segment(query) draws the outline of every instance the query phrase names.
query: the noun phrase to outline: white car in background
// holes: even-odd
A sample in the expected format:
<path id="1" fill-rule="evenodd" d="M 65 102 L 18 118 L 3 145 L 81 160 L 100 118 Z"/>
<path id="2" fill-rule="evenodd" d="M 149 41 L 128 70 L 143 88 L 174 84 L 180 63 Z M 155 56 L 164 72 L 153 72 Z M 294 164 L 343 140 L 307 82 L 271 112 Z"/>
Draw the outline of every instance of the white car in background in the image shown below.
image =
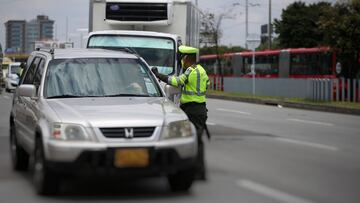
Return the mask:
<path id="1" fill-rule="evenodd" d="M 20 62 L 13 62 L 15 63 L 10 63 L 8 67 L 8 71 L 5 78 L 5 90 L 8 92 L 12 91 L 10 90 L 15 90 L 15 89 L 18 85 L 20 79 L 21 71 Z"/>

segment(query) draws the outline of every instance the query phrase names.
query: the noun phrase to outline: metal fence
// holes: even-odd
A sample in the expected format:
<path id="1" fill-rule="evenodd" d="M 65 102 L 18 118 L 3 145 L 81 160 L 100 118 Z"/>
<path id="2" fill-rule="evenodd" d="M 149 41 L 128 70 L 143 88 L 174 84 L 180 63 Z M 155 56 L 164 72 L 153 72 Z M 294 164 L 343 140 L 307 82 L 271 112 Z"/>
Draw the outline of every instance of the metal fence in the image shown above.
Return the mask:
<path id="1" fill-rule="evenodd" d="M 360 102 L 360 79 L 347 79 L 341 78 L 339 79 L 311 79 L 311 88 L 309 97 L 315 101 L 337 101 L 356 102 Z"/>
<path id="2" fill-rule="evenodd" d="M 337 101 L 356 102 L 360 102 L 360 79 L 304 79 L 282 78 L 255 78 L 255 94 L 261 96 L 293 97 L 302 98 L 307 98 L 316 101 Z M 224 77 L 222 84 L 220 77 L 210 77 L 210 83 L 211 81 L 210 89 L 228 92 L 235 92 L 248 94 L 252 94 L 252 78 L 228 77 Z"/>

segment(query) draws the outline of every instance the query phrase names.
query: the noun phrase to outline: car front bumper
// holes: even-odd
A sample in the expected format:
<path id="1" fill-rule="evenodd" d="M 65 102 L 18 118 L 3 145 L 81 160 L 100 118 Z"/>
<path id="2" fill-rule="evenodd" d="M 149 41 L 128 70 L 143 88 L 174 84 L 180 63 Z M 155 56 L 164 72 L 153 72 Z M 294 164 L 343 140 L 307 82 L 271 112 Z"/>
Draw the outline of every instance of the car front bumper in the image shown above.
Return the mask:
<path id="1" fill-rule="evenodd" d="M 76 173 L 82 171 L 76 175 L 87 174 L 110 174 L 122 172 L 118 174 L 129 174 L 151 176 L 165 174 L 171 174 L 177 171 L 189 168 L 194 167 L 197 154 L 197 140 L 193 137 L 188 138 L 175 139 L 159 141 L 154 143 L 114 143 L 110 144 L 98 143 L 93 143 L 57 141 L 49 140 L 45 145 L 45 155 L 47 161 L 53 169 L 63 173 Z M 149 155 L 149 162 L 147 166 L 143 167 L 139 167 L 119 168 L 115 166 L 115 151 L 123 149 L 145 149 Z"/>
<path id="2" fill-rule="evenodd" d="M 73 175 L 83 177 L 87 177 L 95 175 L 100 176 L 107 176 L 123 178 L 146 177 L 174 174 L 181 170 L 194 169 L 195 167 L 196 161 L 195 157 L 183 158 L 180 157 L 176 150 L 172 149 L 163 149 L 147 148 L 149 151 L 149 165 L 142 167 L 127 167 L 119 168 L 114 165 L 115 156 L 114 156 L 116 149 L 111 148 L 101 151 L 83 151 L 75 161 L 71 162 L 48 161 L 47 164 L 52 170 L 58 173 L 66 175 Z"/>

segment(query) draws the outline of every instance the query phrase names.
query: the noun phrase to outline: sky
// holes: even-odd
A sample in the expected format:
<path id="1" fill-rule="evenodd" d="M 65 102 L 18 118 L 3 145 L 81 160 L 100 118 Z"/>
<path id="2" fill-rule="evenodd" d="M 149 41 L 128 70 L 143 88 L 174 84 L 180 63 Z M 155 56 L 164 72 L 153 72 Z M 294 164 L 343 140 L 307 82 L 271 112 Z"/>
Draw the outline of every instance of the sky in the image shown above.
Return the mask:
<path id="1" fill-rule="evenodd" d="M 0 42 L 5 49 L 5 27 L 4 23 L 9 20 L 24 20 L 29 21 L 36 18 L 37 15 L 46 15 L 55 22 L 54 30 L 56 38 L 61 41 L 65 41 L 66 37 L 66 33 L 68 33 L 68 38 L 75 43 L 75 47 L 80 47 L 82 38 L 87 34 L 84 29 L 88 28 L 89 8 L 89 0 L 0 0 Z M 197 0 L 199 9 L 203 11 L 207 11 L 213 13 L 218 14 L 226 12 L 231 13 L 232 18 L 224 19 L 221 24 L 223 35 L 219 42 L 222 44 L 236 46 L 245 46 L 245 0 Z M 248 0 L 249 4 L 257 4 L 257 6 L 249 6 L 248 11 L 248 29 L 250 34 L 260 34 L 260 25 L 268 23 L 269 11 L 269 0 Z M 282 10 L 297 0 L 271 0 L 272 19 L 280 19 Z M 302 0 L 303 2 L 310 3 L 318 2 L 320 0 Z M 239 6 L 231 6 L 235 3 L 239 3 Z M 323 1 L 333 2 L 336 0 L 324 0 Z M 85 45 L 85 39 L 83 39 L 83 45 Z"/>

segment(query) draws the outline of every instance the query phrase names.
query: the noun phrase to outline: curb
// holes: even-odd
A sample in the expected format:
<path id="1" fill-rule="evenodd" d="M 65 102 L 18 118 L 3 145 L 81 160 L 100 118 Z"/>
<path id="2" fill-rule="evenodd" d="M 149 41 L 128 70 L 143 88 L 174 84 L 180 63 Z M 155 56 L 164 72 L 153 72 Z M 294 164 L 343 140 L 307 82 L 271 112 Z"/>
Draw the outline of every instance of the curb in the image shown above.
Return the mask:
<path id="1" fill-rule="evenodd" d="M 280 105 L 284 107 L 294 108 L 301 109 L 310 110 L 321 111 L 325 112 L 338 113 L 354 115 L 360 115 L 360 109 L 353 109 L 338 107 L 332 107 L 320 105 L 307 104 L 303 103 L 288 102 L 269 100 L 264 100 L 249 98 L 245 98 L 230 96 L 217 95 L 211 94 L 207 94 L 208 99 L 209 98 L 220 99 L 233 101 L 237 101 L 242 102 L 259 104 L 276 106 Z"/>

